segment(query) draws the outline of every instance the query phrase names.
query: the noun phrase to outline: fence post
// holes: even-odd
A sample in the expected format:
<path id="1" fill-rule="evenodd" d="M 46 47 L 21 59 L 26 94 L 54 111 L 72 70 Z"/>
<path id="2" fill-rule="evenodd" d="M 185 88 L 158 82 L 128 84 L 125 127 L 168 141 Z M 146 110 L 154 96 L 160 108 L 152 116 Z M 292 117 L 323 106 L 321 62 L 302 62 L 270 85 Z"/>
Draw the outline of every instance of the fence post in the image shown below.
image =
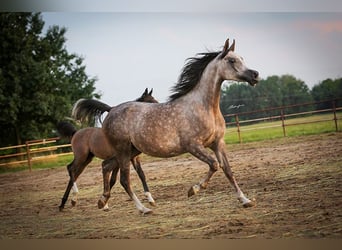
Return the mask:
<path id="1" fill-rule="evenodd" d="M 337 121 L 336 108 L 336 100 L 332 100 L 333 111 L 334 117 L 335 129 L 337 133 L 338 131 L 338 125 Z"/>
<path id="2" fill-rule="evenodd" d="M 32 171 L 31 164 L 30 150 L 29 146 L 29 142 L 27 141 L 25 142 L 26 146 L 27 160 L 28 163 L 30 172 Z"/>
<path id="3" fill-rule="evenodd" d="M 284 114 L 284 110 L 282 107 L 280 111 L 281 113 L 281 119 L 282 123 L 283 133 L 284 137 L 286 137 L 286 132 L 285 123 L 284 118 L 285 120 Z"/>
<path id="4" fill-rule="evenodd" d="M 240 145 L 242 142 L 241 136 L 240 133 L 239 119 L 237 114 L 235 114 L 235 118 L 237 129 L 239 140 Z"/>

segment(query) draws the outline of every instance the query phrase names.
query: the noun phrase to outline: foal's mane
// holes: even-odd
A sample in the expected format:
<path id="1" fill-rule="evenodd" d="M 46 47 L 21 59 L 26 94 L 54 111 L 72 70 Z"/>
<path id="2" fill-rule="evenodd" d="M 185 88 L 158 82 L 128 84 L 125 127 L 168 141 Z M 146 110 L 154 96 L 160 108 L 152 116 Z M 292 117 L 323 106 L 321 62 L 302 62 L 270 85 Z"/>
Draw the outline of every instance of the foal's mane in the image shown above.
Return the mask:
<path id="1" fill-rule="evenodd" d="M 194 57 L 188 58 L 186 63 L 179 77 L 178 82 L 170 90 L 174 93 L 169 97 L 169 101 L 172 101 L 180 97 L 185 95 L 191 91 L 198 83 L 201 77 L 204 70 L 211 61 L 218 56 L 222 52 L 206 52 L 204 53 L 199 53 Z"/>

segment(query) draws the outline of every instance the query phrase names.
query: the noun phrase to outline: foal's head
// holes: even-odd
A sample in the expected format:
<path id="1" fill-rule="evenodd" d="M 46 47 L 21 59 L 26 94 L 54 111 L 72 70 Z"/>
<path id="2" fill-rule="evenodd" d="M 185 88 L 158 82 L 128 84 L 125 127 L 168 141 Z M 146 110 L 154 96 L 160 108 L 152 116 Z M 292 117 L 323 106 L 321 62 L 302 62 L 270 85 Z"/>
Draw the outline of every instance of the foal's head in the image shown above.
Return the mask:
<path id="1" fill-rule="evenodd" d="M 223 50 L 218 57 L 219 63 L 218 61 L 219 67 L 218 65 L 220 77 L 225 80 L 229 80 L 244 81 L 248 82 L 250 85 L 254 86 L 259 80 L 258 76 L 259 74 L 257 71 L 247 68 L 241 56 L 238 55 L 234 52 L 235 48 L 235 39 L 229 48 L 229 39 L 227 39 L 224 46 Z"/>
<path id="2" fill-rule="evenodd" d="M 148 93 L 148 88 L 146 88 L 143 94 L 141 94 L 143 95 L 134 101 L 143 102 L 154 103 L 158 103 L 158 101 L 152 96 L 153 88 Z"/>

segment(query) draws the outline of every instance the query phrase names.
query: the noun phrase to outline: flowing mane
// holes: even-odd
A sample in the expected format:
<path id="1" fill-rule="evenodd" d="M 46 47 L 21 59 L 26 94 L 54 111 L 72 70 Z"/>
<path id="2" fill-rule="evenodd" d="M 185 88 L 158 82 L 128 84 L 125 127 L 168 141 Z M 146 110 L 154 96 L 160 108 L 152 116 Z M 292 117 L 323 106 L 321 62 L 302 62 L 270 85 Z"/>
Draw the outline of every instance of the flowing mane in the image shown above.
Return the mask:
<path id="1" fill-rule="evenodd" d="M 200 79 L 204 70 L 210 62 L 220 54 L 220 52 L 207 52 L 205 53 L 199 53 L 196 57 L 188 58 L 187 62 L 183 68 L 182 72 L 179 77 L 178 82 L 170 90 L 174 93 L 169 97 L 169 101 L 172 101 L 180 97 L 185 95 L 189 92 L 196 86 Z"/>

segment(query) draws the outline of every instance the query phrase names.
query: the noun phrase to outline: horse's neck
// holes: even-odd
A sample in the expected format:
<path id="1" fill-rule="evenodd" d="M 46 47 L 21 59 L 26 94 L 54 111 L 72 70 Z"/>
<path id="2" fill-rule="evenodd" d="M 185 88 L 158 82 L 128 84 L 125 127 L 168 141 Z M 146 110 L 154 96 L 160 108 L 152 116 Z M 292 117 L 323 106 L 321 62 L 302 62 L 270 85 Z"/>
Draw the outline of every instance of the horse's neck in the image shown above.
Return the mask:
<path id="1" fill-rule="evenodd" d="M 219 101 L 220 103 L 220 95 L 221 87 L 223 80 L 218 76 L 217 71 L 217 67 L 211 63 L 207 66 L 207 67 L 203 73 L 199 83 L 198 84 L 193 93 L 196 97 L 197 95 L 196 101 L 201 102 L 203 106 L 212 111 L 216 114 L 220 112 Z"/>

